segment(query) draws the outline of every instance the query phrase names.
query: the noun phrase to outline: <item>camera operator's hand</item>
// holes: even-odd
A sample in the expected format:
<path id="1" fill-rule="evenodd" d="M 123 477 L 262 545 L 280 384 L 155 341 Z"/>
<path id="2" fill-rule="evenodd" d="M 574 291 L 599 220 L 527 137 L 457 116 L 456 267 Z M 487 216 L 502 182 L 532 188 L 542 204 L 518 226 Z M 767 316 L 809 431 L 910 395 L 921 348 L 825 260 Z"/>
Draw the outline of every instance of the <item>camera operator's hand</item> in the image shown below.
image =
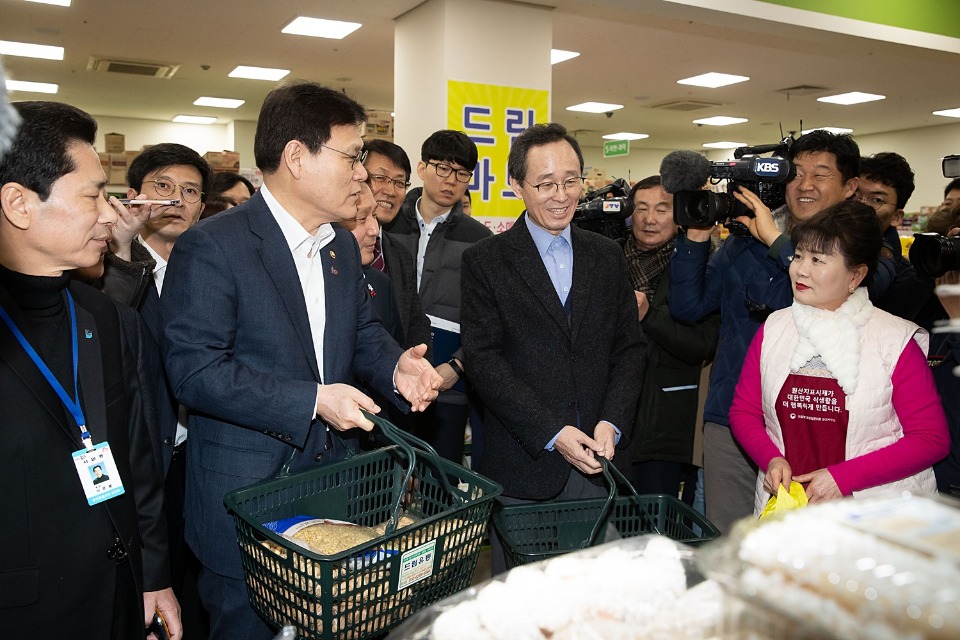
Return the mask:
<path id="1" fill-rule="evenodd" d="M 641 322 L 651 307 L 647 296 L 644 292 L 636 291 L 635 292 L 638 307 L 639 319 Z"/>
<path id="2" fill-rule="evenodd" d="M 694 227 L 690 226 L 686 228 L 686 239 L 691 242 L 706 242 L 710 241 L 715 226 L 703 227 Z"/>
<path id="3" fill-rule="evenodd" d="M 754 217 L 742 216 L 735 219 L 744 224 L 755 238 L 770 247 L 781 234 L 774 221 L 772 213 L 768 207 L 761 201 L 759 197 L 747 188 L 740 186 L 732 195 L 754 213 Z"/>

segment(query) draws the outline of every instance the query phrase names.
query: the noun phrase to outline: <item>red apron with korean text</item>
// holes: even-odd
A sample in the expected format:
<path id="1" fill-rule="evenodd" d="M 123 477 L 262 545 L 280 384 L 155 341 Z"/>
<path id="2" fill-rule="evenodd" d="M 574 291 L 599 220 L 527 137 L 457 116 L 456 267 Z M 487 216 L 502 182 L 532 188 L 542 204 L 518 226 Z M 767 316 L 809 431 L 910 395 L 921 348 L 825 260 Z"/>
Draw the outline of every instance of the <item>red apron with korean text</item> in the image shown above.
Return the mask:
<path id="1" fill-rule="evenodd" d="M 845 447 L 849 415 L 845 405 L 845 394 L 836 379 L 829 377 L 820 377 L 796 374 L 789 374 L 777 398 L 776 412 L 781 428 L 784 445 L 784 453 L 794 475 L 804 474 L 845 461 Z"/>

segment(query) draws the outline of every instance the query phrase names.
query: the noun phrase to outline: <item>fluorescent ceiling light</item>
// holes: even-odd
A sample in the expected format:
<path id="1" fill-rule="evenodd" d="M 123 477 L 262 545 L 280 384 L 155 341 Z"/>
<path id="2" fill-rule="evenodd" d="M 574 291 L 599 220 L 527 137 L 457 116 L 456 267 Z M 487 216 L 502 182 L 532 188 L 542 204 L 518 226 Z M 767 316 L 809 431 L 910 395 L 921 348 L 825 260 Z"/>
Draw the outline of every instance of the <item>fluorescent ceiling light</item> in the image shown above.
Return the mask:
<path id="1" fill-rule="evenodd" d="M 592 113 L 604 113 L 624 108 L 623 105 L 597 102 L 585 102 L 583 103 L 567 107 L 566 110 Z"/>
<path id="2" fill-rule="evenodd" d="M 216 117 L 183 115 L 178 115 L 173 118 L 173 122 L 191 124 L 213 124 L 217 119 Z"/>
<path id="3" fill-rule="evenodd" d="M 6 87 L 8 91 L 15 91 L 54 94 L 58 92 L 59 84 L 12 80 L 6 80 Z"/>
<path id="4" fill-rule="evenodd" d="M 823 102 L 845 105 L 850 105 L 880 100 L 884 100 L 886 96 L 860 92 L 850 92 L 847 93 L 823 97 L 817 99 L 818 101 Z"/>
<path id="5" fill-rule="evenodd" d="M 724 116 L 714 116 L 714 117 L 698 119 L 693 121 L 693 123 L 697 124 L 717 126 L 725 126 L 747 122 L 749 119 Z"/>
<path id="6" fill-rule="evenodd" d="M 680 84 L 711 88 L 717 88 L 746 81 L 750 79 L 749 77 L 715 72 L 711 72 L 704 74 L 676 81 Z"/>
<path id="7" fill-rule="evenodd" d="M 735 149 L 735 148 L 747 146 L 747 143 L 739 142 L 722 141 L 718 142 L 706 143 L 701 146 L 708 148 L 721 149 Z"/>
<path id="8" fill-rule="evenodd" d="M 551 49 L 551 65 L 555 64 L 580 56 L 580 53 L 571 51 L 555 49 Z"/>
<path id="9" fill-rule="evenodd" d="M 602 136 L 603 139 L 614 140 L 638 140 L 648 138 L 648 134 L 633 133 L 627 132 L 620 132 Z"/>
<path id="10" fill-rule="evenodd" d="M 30 2 L 60 6 L 69 7 L 72 0 L 25 0 Z"/>
<path id="11" fill-rule="evenodd" d="M 249 66 L 242 66 L 237 67 L 228 74 L 229 77 L 276 81 L 282 79 L 290 73 L 290 70 Z"/>
<path id="12" fill-rule="evenodd" d="M 334 39 L 341 39 L 360 28 L 363 24 L 299 16 L 282 29 L 282 33 Z"/>
<path id="13" fill-rule="evenodd" d="M 944 110 L 936 111 L 932 112 L 933 115 L 943 116 L 947 117 L 960 118 L 960 108 L 955 108 L 953 109 Z"/>
<path id="14" fill-rule="evenodd" d="M 843 134 L 852 133 L 853 129 L 847 128 L 823 126 L 825 127 L 817 127 L 801 131 L 801 135 L 805 135 L 814 131 L 820 130 L 829 132 L 835 134 Z"/>
<path id="15" fill-rule="evenodd" d="M 19 56 L 55 60 L 63 60 L 64 54 L 64 48 L 57 46 L 40 45 L 34 44 L 0 40 L 0 55 Z"/>
<path id="16" fill-rule="evenodd" d="M 244 104 L 245 100 L 209 97 L 200 97 L 192 103 L 197 106 L 202 106 L 234 109 Z"/>

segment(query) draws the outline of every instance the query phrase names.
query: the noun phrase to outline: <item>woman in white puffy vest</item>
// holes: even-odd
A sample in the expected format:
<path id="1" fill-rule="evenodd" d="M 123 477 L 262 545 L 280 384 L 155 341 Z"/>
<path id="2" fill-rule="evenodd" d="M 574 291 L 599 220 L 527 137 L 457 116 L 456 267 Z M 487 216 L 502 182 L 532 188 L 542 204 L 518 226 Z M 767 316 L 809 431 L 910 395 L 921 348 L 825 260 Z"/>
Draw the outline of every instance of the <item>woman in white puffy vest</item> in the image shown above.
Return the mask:
<path id="1" fill-rule="evenodd" d="M 755 505 L 757 514 L 780 484 L 788 488 L 792 479 L 804 485 L 810 504 L 851 495 L 860 497 L 891 489 L 936 493 L 936 484 L 931 466 L 948 455 L 949 436 L 942 407 L 926 360 L 927 334 L 915 324 L 875 308 L 868 299 L 867 287 L 876 269 L 881 243 L 880 223 L 872 207 L 847 200 L 822 211 L 794 228 L 792 237 L 796 250 L 789 272 L 794 296 L 793 306 L 773 313 L 755 336 L 746 357 L 730 412 L 732 433 L 759 467 Z M 743 199 L 752 208 L 764 205 L 749 196 Z"/>

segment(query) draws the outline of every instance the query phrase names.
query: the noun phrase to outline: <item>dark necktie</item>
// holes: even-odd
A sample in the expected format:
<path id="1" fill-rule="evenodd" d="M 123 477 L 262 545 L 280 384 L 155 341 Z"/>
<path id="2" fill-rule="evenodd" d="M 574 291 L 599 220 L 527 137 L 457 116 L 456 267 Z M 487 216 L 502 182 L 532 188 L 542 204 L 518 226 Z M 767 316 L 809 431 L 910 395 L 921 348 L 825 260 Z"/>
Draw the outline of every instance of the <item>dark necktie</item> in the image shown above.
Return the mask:
<path id="1" fill-rule="evenodd" d="M 381 238 L 377 237 L 374 248 L 374 258 L 371 264 L 372 267 L 384 273 L 387 271 L 381 245 Z"/>

